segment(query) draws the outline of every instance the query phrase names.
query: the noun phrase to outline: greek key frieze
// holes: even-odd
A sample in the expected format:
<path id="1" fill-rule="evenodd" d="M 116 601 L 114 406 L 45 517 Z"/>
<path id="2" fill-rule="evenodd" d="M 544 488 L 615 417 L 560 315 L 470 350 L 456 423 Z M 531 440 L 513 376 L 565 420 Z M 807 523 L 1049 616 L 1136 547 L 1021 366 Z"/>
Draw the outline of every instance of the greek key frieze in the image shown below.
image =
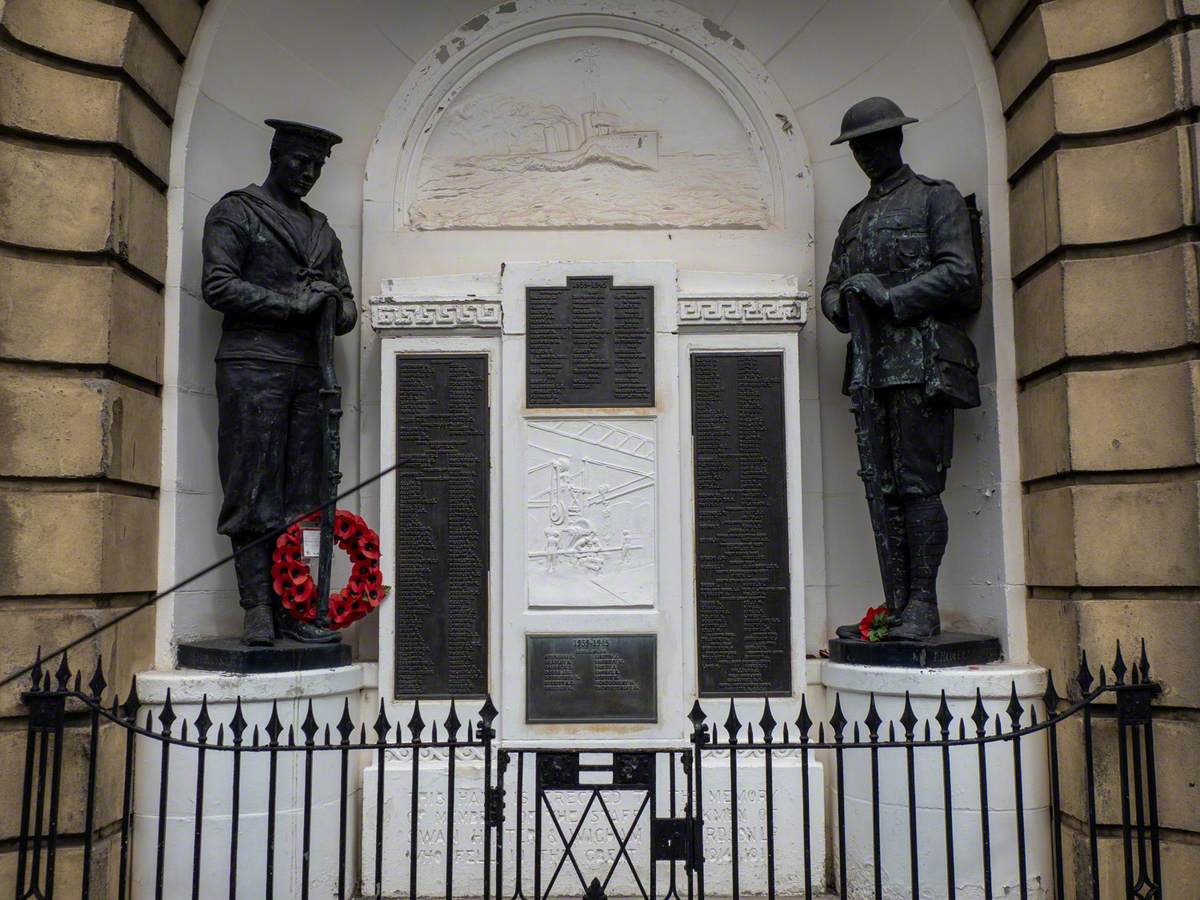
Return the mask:
<path id="1" fill-rule="evenodd" d="M 681 299 L 678 304 L 678 319 L 681 324 L 747 324 L 766 323 L 803 325 L 805 321 L 805 298 L 785 297 L 781 298 L 711 298 Z"/>
<path id="2" fill-rule="evenodd" d="M 499 328 L 501 324 L 501 305 L 499 301 L 421 301 L 409 302 L 383 299 L 370 306 L 372 326 L 376 329 L 438 329 L 465 328 Z"/>

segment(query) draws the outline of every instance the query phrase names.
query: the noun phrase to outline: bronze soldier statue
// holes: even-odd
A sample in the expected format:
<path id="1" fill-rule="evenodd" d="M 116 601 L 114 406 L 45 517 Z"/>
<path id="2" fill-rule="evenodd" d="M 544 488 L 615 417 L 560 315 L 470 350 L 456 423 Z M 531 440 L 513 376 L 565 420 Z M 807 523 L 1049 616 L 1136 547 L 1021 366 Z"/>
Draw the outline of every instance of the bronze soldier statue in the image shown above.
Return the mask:
<path id="1" fill-rule="evenodd" d="M 218 523 L 219 533 L 229 536 L 236 552 L 261 537 L 278 533 L 288 522 L 326 500 L 327 473 L 322 469 L 324 431 L 318 334 L 322 313 L 332 304 L 336 334 L 345 334 L 355 326 L 357 313 L 339 242 L 324 215 L 303 203 L 340 137 L 321 128 L 273 119 L 266 122 L 275 132 L 270 151 L 270 171 L 262 185 L 250 185 L 225 195 L 207 215 L 203 238 L 203 298 L 224 315 L 222 336 L 216 358 L 216 390 L 218 401 L 218 461 L 224 496 Z M 237 557 L 235 565 L 241 604 L 244 610 L 243 642 L 253 646 L 270 646 L 278 637 L 312 643 L 337 642 L 336 633 L 286 616 L 273 592 L 271 574 L 273 541 L 265 541 Z"/>
<path id="2" fill-rule="evenodd" d="M 980 308 L 979 276 L 970 212 L 954 185 L 915 173 L 901 159 L 902 127 L 913 122 L 892 100 L 875 97 L 854 105 L 844 115 L 841 133 L 833 144 L 848 142 L 857 163 L 870 180 L 869 194 L 848 212 L 839 229 L 821 302 L 824 315 L 839 331 L 851 333 L 842 391 L 852 398 L 860 463 L 888 609 L 896 623 L 886 637 L 921 641 L 940 633 L 935 580 L 948 540 L 948 521 L 941 498 L 952 453 L 953 409 L 979 406 L 978 362 L 961 320 Z M 838 637 L 859 637 L 857 625 L 838 628 Z"/>

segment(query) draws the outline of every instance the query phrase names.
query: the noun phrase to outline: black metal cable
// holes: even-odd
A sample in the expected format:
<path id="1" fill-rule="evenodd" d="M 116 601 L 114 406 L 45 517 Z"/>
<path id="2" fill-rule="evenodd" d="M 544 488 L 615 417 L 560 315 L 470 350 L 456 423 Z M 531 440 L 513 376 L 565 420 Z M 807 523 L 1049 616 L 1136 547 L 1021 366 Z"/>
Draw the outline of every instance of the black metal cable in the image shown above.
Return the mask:
<path id="1" fill-rule="evenodd" d="M 154 605 L 157 601 L 199 579 L 266 541 L 275 540 L 279 532 L 275 532 L 256 539 L 237 551 L 205 567 L 165 590 L 154 595 L 138 604 L 123 611 L 113 618 L 42 657 L 38 659 L 45 662 L 55 658 L 145 609 Z M 326 502 L 298 516 L 284 526 L 281 531 L 318 514 L 328 505 L 334 504 L 383 478 L 406 463 L 407 459 L 398 461 Z M 39 664 L 35 661 L 5 676 L 0 682 L 0 689 L 31 672 Z"/>

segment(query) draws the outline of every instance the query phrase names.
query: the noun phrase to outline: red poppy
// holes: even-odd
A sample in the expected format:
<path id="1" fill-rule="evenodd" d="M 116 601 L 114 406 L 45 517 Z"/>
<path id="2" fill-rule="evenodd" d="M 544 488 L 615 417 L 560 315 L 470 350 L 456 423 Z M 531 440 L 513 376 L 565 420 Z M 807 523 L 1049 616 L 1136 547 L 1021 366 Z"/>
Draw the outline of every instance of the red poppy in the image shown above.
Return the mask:
<path id="1" fill-rule="evenodd" d="M 863 640 L 877 641 L 885 634 L 890 620 L 890 615 L 886 606 L 868 607 L 867 612 L 859 622 L 859 630 Z"/>

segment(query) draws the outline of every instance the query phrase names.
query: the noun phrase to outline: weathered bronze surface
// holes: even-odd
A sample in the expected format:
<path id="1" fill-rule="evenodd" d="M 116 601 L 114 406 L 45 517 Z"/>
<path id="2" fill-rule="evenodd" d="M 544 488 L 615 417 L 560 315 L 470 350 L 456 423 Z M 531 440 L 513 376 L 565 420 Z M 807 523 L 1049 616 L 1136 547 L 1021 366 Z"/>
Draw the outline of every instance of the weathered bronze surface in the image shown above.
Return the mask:
<path id="1" fill-rule="evenodd" d="M 870 98 L 847 110 L 837 142 L 848 141 L 858 164 L 871 181 L 868 195 L 847 213 L 839 229 L 822 298 L 823 315 L 839 330 L 850 334 L 843 391 L 851 397 L 861 468 L 884 588 L 884 601 L 897 622 L 889 638 L 924 641 L 940 631 L 935 582 L 948 538 L 948 522 L 941 499 L 952 454 L 953 410 L 979 405 L 978 362 L 962 321 L 980 308 L 979 269 L 981 253 L 967 205 L 953 184 L 914 173 L 901 159 L 902 125 L 914 122 L 890 99 Z M 838 628 L 839 637 L 856 639 L 857 624 Z"/>
<path id="2" fill-rule="evenodd" d="M 791 694 L 790 583 L 788 548 L 782 358 L 774 353 L 694 354 L 691 359 L 695 495 L 698 665 L 701 696 L 755 696 Z"/>
<path id="3" fill-rule="evenodd" d="M 291 520 L 325 502 L 337 471 L 336 422 L 338 413 L 332 359 L 332 335 L 350 332 L 358 318 L 339 240 L 323 215 L 303 202 L 339 137 L 320 128 L 272 119 L 266 121 L 276 131 L 270 151 L 270 170 L 262 185 L 253 184 L 226 194 L 209 212 L 204 226 L 202 292 L 206 303 L 224 314 L 222 335 L 216 356 L 216 391 L 218 403 L 218 462 L 224 497 L 217 526 L 239 553 L 235 564 L 241 604 L 245 611 L 243 638 L 250 645 L 269 646 L 277 636 L 305 642 L 335 642 L 338 636 L 283 615 L 271 585 L 273 541 L 267 540 Z M 320 341 L 322 320 L 327 322 L 324 347 Z"/>
<path id="4" fill-rule="evenodd" d="M 526 721 L 530 723 L 657 722 L 656 661 L 656 634 L 575 634 L 571 635 L 526 635 Z"/>
<path id="5" fill-rule="evenodd" d="M 526 312 L 527 406 L 531 408 L 577 407 L 652 407 L 654 400 L 653 287 L 613 287 L 612 277 L 569 277 L 564 287 L 527 288 Z"/>
<path id="6" fill-rule="evenodd" d="M 396 365 L 396 457 L 404 463 L 396 473 L 395 697 L 441 698 L 484 695 L 487 688 L 487 610 L 489 555 L 489 444 L 487 356 L 399 356 Z"/>

